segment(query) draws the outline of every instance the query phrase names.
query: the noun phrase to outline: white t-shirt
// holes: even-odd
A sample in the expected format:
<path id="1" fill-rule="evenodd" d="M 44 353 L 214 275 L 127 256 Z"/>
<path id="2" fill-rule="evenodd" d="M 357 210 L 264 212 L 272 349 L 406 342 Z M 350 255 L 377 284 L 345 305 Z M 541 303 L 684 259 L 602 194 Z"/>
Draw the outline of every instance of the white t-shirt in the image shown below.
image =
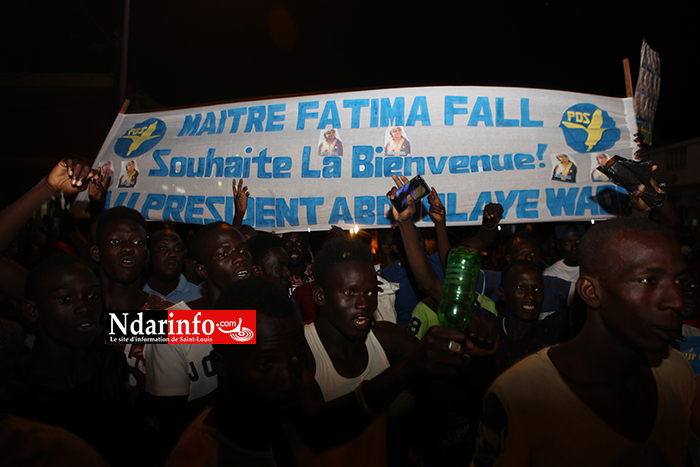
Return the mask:
<path id="1" fill-rule="evenodd" d="M 575 283 L 579 276 L 579 266 L 569 266 L 565 264 L 563 259 L 556 262 L 547 268 L 543 272 L 543 276 L 547 276 L 556 277 L 560 278 L 566 281 Z"/>
<path id="2" fill-rule="evenodd" d="M 188 396 L 188 402 L 209 394 L 218 387 L 218 378 L 210 361 L 210 354 L 213 349 L 212 344 L 146 344 L 144 348 L 144 357 L 146 361 L 146 392 L 155 396 Z M 170 309 L 189 309 L 184 302 L 180 302 Z"/>

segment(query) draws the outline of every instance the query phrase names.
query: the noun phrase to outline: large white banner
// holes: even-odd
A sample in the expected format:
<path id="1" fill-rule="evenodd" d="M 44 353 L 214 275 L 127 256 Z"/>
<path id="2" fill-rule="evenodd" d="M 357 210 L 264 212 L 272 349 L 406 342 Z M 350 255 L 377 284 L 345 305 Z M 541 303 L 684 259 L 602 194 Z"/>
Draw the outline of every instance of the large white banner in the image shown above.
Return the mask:
<path id="1" fill-rule="evenodd" d="M 242 102 L 143 114 L 119 114 L 95 162 L 95 167 L 107 164 L 113 174 L 106 207 L 124 205 L 138 210 L 148 219 L 201 224 L 233 218 L 232 180 L 243 178 L 251 193 L 244 223 L 259 229 L 280 232 L 303 229 L 324 230 L 332 226 L 389 227 L 387 191 L 393 186 L 392 173 L 411 178 L 420 173 L 428 184 L 435 187 L 447 209 L 449 225 L 479 224 L 485 204 L 497 202 L 504 206 L 504 223 L 583 220 L 610 217 L 626 202 L 626 194 L 594 169 L 614 154 L 632 158 L 636 125 L 632 99 L 609 98 L 591 95 L 531 89 L 475 87 L 428 87 L 375 90 Z M 422 222 L 429 221 L 425 207 Z"/>

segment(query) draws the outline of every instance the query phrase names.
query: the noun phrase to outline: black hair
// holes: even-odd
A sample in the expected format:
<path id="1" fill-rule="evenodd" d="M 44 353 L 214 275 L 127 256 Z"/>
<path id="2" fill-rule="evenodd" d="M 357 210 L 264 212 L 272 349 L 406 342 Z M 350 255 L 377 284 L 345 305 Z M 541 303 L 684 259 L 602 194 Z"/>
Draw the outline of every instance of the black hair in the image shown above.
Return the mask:
<path id="1" fill-rule="evenodd" d="M 240 233 L 244 235 L 244 237 L 245 237 L 247 233 L 250 238 L 259 234 L 251 225 L 244 224 L 237 227 L 236 228 Z"/>
<path id="2" fill-rule="evenodd" d="M 253 265 L 262 266 L 268 258 L 270 254 L 270 250 L 274 248 L 282 248 L 284 251 L 284 243 L 281 238 L 273 234 L 263 232 L 249 239 L 248 242 L 249 251 L 252 257 Z"/>
<path id="3" fill-rule="evenodd" d="M 203 240 L 211 233 L 226 226 L 234 230 L 233 226 L 223 221 L 218 221 L 206 225 L 197 231 L 193 238 L 191 243 L 192 249 L 192 254 L 197 263 L 201 264 L 206 260 L 202 256 L 202 250 L 203 252 L 202 244 Z"/>
<path id="4" fill-rule="evenodd" d="M 47 279 L 49 275 L 58 269 L 81 266 L 85 267 L 86 270 L 92 272 L 91 268 L 89 263 L 83 259 L 78 257 L 67 255 L 56 255 L 48 258 L 42 261 L 36 266 L 30 270 L 25 282 L 24 294 L 26 299 L 37 303 L 40 299 L 40 292 L 41 286 Z"/>
<path id="5" fill-rule="evenodd" d="M 133 221 L 144 228 L 144 235 L 147 231 L 147 224 L 143 215 L 136 210 L 122 206 L 117 206 L 103 212 L 98 221 L 96 228 L 96 244 L 100 245 L 102 241 L 107 234 L 107 227 L 112 223 L 116 221 L 126 220 Z"/>
<path id="6" fill-rule="evenodd" d="M 175 228 L 164 225 L 162 225 L 160 229 L 154 230 L 153 229 L 148 238 L 148 247 L 150 251 L 156 246 L 153 243 L 155 237 L 159 232 L 166 231 L 170 231 L 179 237 L 181 242 L 183 243 L 183 248 L 185 248 L 185 242 L 182 236 Z"/>
<path id="7" fill-rule="evenodd" d="M 640 217 L 618 217 L 602 222 L 596 223 L 581 239 L 578 247 L 579 255 L 580 273 L 594 274 L 596 268 L 601 267 L 601 255 L 604 243 L 609 242 L 622 233 L 631 232 L 656 232 L 667 236 L 675 242 L 673 238 L 665 228 L 659 224 L 648 219 Z"/>
<path id="8" fill-rule="evenodd" d="M 517 260 L 507 264 L 503 269 L 501 273 L 501 278 L 499 287 L 505 289 L 506 283 L 513 271 L 520 267 L 526 268 L 535 271 L 540 275 L 542 274 L 541 270 L 537 265 L 532 262 L 528 260 Z"/>
<path id="9" fill-rule="evenodd" d="M 293 317 L 298 317 L 301 325 L 301 318 L 294 304 L 287 294 L 274 284 L 267 280 L 255 276 L 235 282 L 224 290 L 216 302 L 214 309 L 221 310 L 257 310 L 255 314 L 278 319 Z M 222 351 L 221 347 L 238 347 L 227 344 L 214 344 L 215 350 Z"/>
<path id="10" fill-rule="evenodd" d="M 235 282 L 224 290 L 216 302 L 214 309 L 223 310 L 255 310 L 259 314 L 269 317 L 280 318 L 298 314 L 293 302 L 288 295 L 269 281 L 256 276 L 251 276 L 245 279 Z"/>
<path id="11" fill-rule="evenodd" d="M 506 243 L 506 252 L 509 252 L 515 242 L 515 240 L 519 238 L 529 240 L 541 255 L 542 251 L 542 246 L 538 237 L 533 233 L 529 231 L 525 230 L 521 230 L 516 232 L 509 237 Z"/>
<path id="12" fill-rule="evenodd" d="M 339 237 L 329 240 L 324 246 L 319 254 L 316 258 L 313 265 L 313 272 L 315 280 L 322 287 L 323 287 L 333 267 L 338 263 L 356 261 L 366 262 L 373 267 L 373 259 L 370 247 L 362 242 Z"/>
<path id="13" fill-rule="evenodd" d="M 310 237 L 309 232 L 305 231 L 295 231 L 291 232 L 287 232 L 282 235 L 283 240 L 289 236 L 293 234 L 297 234 L 303 238 L 306 242 L 308 244 L 310 244 Z"/>

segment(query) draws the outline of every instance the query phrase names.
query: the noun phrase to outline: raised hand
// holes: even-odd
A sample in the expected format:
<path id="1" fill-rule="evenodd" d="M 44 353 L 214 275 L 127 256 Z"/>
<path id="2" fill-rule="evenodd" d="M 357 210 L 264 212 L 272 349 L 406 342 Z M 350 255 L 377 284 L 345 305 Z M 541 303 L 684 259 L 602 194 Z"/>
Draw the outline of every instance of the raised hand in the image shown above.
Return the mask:
<path id="1" fill-rule="evenodd" d="M 442 223 L 446 222 L 446 211 L 444 206 L 439 198 L 437 193 L 434 187 L 431 187 L 431 191 L 428 195 L 428 199 L 430 207 L 429 214 L 431 219 L 435 224 Z"/>
<path id="2" fill-rule="evenodd" d="M 490 230 L 494 229 L 500 222 L 502 218 L 504 210 L 501 204 L 495 203 L 490 203 L 485 206 L 483 215 L 482 220 L 482 225 L 485 229 Z"/>
<path id="3" fill-rule="evenodd" d="M 47 184 L 53 191 L 60 192 L 64 192 L 67 194 L 73 194 L 83 191 L 88 188 L 88 182 L 96 176 L 96 170 L 92 170 L 90 166 L 86 162 L 67 158 L 61 160 L 51 171 L 47 178 Z"/>
<path id="4" fill-rule="evenodd" d="M 238 182 L 238 186 L 236 186 L 236 180 L 234 179 L 232 184 L 235 207 L 235 210 L 245 213 L 247 206 L 247 201 L 249 196 L 248 187 L 243 185 L 243 179 L 241 178 Z"/>
<path id="5" fill-rule="evenodd" d="M 108 186 L 107 186 L 109 179 L 108 167 L 103 165 L 101 168 L 97 169 L 94 177 L 90 181 L 88 191 L 89 198 L 93 202 L 103 203 L 107 192 Z"/>
<path id="6" fill-rule="evenodd" d="M 494 323 L 486 319 L 480 319 L 478 316 L 472 315 L 468 328 L 466 332 L 467 336 L 467 340 L 465 352 L 472 356 L 477 356 L 481 357 L 495 354 L 499 348 L 502 342 L 499 333 L 498 329 Z"/>
<path id="7" fill-rule="evenodd" d="M 407 208 L 400 213 L 397 211 L 396 207 L 392 204 L 392 211 L 395 221 L 409 221 L 413 216 L 415 212 L 414 202 L 412 198 L 409 193 L 407 198 L 408 204 Z M 395 197 L 395 193 L 397 189 L 408 183 L 408 179 L 404 176 L 391 175 L 397 187 L 393 187 L 387 194 L 387 198 L 393 201 Z"/>
<path id="8" fill-rule="evenodd" d="M 233 180 L 232 185 L 234 200 L 234 211 L 233 226 L 238 228 L 241 224 L 246 212 L 249 194 L 247 186 L 243 186 L 243 179 L 241 178 L 236 185 L 236 179 Z"/>
<path id="9" fill-rule="evenodd" d="M 332 225 L 330 230 L 328 232 L 328 238 L 330 239 L 338 237 L 347 237 L 349 236 L 349 232 L 345 230 L 338 226 Z"/>
<path id="10" fill-rule="evenodd" d="M 642 199 L 642 195 L 646 189 L 646 187 L 644 184 L 640 184 L 634 191 L 628 191 L 630 203 L 635 211 L 647 212 L 651 210 L 651 207 Z M 652 176 L 650 180 L 652 187 L 659 193 L 663 193 L 664 191 L 660 186 L 656 180 Z M 652 165 L 652 172 L 654 171 L 659 167 L 656 165 Z"/>

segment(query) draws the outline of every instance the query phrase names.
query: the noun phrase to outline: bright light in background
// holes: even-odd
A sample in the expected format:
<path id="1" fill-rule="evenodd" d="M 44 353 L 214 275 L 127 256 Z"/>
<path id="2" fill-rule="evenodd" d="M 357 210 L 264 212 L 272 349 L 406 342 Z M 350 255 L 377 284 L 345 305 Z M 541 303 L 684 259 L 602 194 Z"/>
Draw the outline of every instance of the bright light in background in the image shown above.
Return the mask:
<path id="1" fill-rule="evenodd" d="M 307 228 L 307 232 L 310 233 L 311 231 L 311 229 L 309 228 Z"/>
<path id="2" fill-rule="evenodd" d="M 501 226 L 499 225 L 497 227 L 499 232 L 500 230 L 501 232 Z"/>
<path id="3" fill-rule="evenodd" d="M 595 220 L 593 219 L 591 219 L 591 224 L 595 224 Z"/>

